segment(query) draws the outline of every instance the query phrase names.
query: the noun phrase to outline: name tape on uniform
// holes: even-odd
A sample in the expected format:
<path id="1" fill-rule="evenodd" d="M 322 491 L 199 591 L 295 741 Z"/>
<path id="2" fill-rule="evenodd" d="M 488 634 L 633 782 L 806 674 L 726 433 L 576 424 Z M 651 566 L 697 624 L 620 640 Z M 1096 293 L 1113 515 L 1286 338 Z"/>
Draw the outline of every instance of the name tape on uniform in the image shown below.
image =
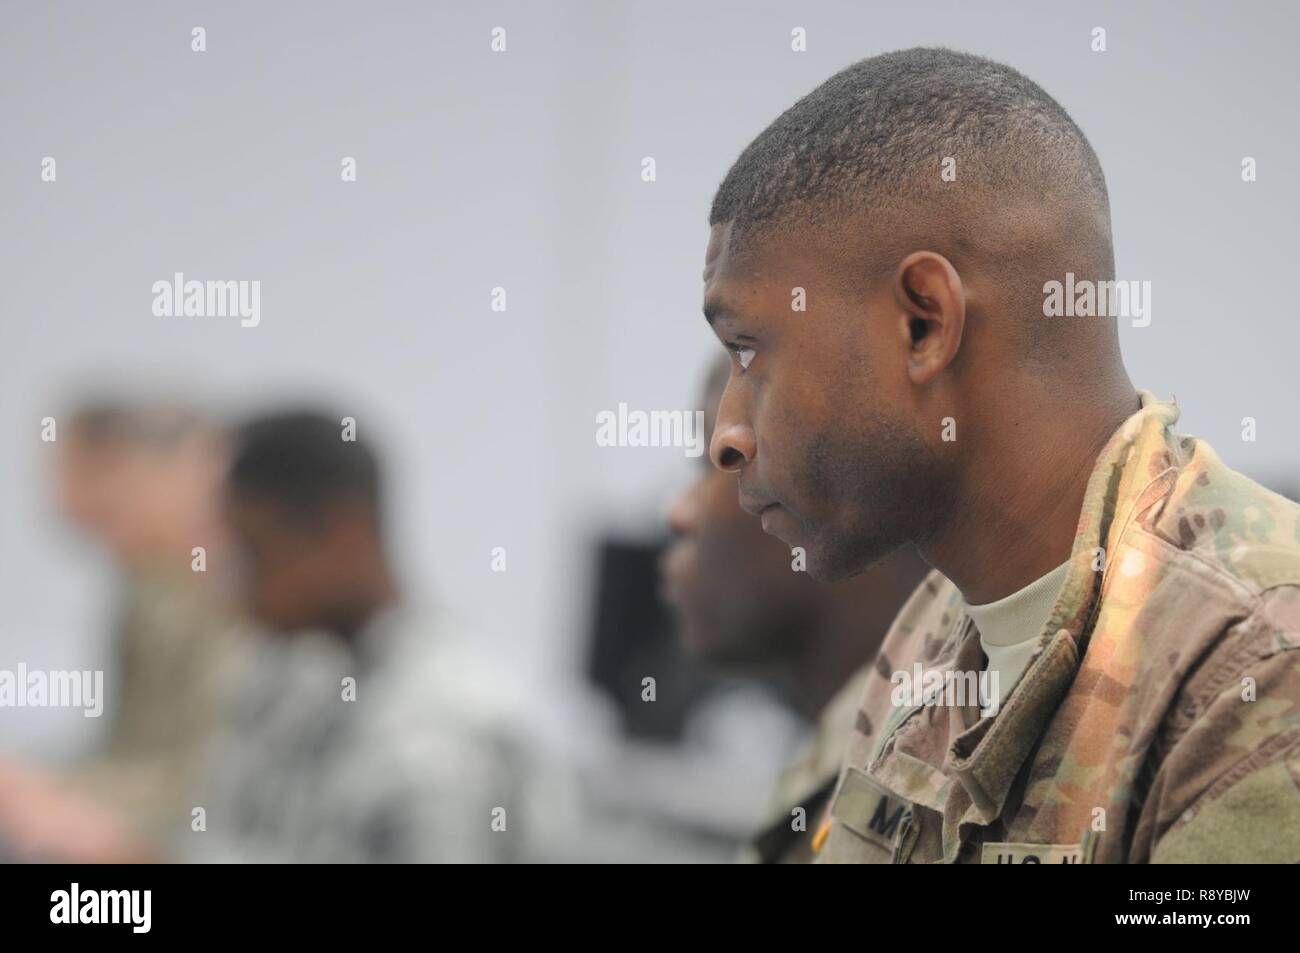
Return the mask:
<path id="1" fill-rule="evenodd" d="M 909 803 L 893 796 L 879 787 L 863 771 L 848 766 L 839 792 L 831 807 L 832 816 L 854 832 L 885 850 L 891 851 L 899 837 L 910 807 Z"/>
<path id="2" fill-rule="evenodd" d="M 1051 845 L 1020 843 L 984 843 L 982 851 L 981 864 L 1071 864 L 1084 862 L 1084 850 L 1082 844 L 1063 845 Z"/>

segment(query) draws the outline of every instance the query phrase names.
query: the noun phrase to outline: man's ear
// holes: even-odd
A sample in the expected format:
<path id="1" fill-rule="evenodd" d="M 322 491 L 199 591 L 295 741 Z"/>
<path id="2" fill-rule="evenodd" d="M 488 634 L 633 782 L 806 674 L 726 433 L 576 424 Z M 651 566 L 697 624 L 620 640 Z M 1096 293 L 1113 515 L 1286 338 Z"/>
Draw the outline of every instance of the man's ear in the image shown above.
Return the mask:
<path id="1" fill-rule="evenodd" d="M 959 274 L 948 259 L 934 252 L 918 251 L 910 254 L 900 263 L 895 273 L 892 290 L 904 325 L 899 329 L 908 342 L 908 371 L 913 384 L 928 384 L 950 364 L 960 347 L 966 314 L 965 292 Z"/>

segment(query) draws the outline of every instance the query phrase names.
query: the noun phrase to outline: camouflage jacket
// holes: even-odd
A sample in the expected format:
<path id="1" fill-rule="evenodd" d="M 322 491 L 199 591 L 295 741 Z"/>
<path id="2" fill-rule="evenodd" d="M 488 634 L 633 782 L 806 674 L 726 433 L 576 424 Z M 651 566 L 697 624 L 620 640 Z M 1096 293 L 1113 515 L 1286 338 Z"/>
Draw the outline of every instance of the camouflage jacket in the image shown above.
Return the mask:
<path id="1" fill-rule="evenodd" d="M 495 682 L 469 647 L 473 638 L 453 632 L 440 618 L 401 607 L 384 610 L 367 623 L 350 652 L 332 635 L 306 631 L 261 646 L 239 705 L 192 796 L 206 810 L 202 831 L 187 823 L 175 832 L 171 846 L 186 863 L 441 863 L 496 862 L 516 859 L 524 838 L 519 823 L 493 824 L 523 813 L 522 795 L 528 759 L 508 700 L 495 693 Z"/>
<path id="2" fill-rule="evenodd" d="M 183 571 L 137 568 L 124 578 L 124 603 L 117 632 L 115 688 L 106 707 L 110 727 L 102 749 L 74 767 L 67 779 L 72 788 L 121 814 L 137 833 L 148 838 L 164 836 L 179 822 L 188 823 L 191 806 L 190 791 L 225 718 L 230 715 L 248 659 L 239 620 L 222 591 L 218 577 L 190 572 L 187 565 Z"/>
<path id="3" fill-rule="evenodd" d="M 790 763 L 783 768 L 754 835 L 742 851 L 739 860 L 748 863 L 807 863 L 813 860 L 811 827 L 826 805 L 834 789 L 870 667 L 866 666 L 854 672 L 820 712 L 812 734 Z"/>
<path id="4" fill-rule="evenodd" d="M 1205 442 L 1171 432 L 1179 410 L 1142 392 L 1142 407 L 1109 440 L 1089 481 L 1066 579 L 1028 667 L 996 713 L 982 718 L 977 704 L 899 704 L 902 671 L 978 672 L 985 663 L 977 634 L 952 583 L 935 571 L 914 592 L 888 634 L 867 685 L 834 799 L 816 841 L 820 862 L 1297 862 L 1300 854 L 1300 507 L 1226 467 Z"/>

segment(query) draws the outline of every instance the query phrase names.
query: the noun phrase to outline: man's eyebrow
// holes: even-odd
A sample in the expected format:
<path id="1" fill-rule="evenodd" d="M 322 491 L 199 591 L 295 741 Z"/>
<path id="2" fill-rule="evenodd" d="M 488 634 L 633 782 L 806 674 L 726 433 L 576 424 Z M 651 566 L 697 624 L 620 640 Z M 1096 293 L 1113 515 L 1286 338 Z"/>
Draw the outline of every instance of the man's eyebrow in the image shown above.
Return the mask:
<path id="1" fill-rule="evenodd" d="M 712 326 L 720 319 L 724 319 L 729 316 L 730 312 L 725 303 L 717 299 L 713 299 L 705 302 L 703 309 L 703 313 L 707 322 Z"/>

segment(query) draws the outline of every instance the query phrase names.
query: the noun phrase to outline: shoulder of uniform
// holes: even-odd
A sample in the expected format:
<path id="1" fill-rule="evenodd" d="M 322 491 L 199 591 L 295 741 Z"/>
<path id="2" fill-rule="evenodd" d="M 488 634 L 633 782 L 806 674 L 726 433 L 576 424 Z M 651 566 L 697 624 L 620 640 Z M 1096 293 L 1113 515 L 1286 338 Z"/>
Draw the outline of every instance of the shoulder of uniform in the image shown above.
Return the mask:
<path id="1" fill-rule="evenodd" d="M 1300 854 L 1300 745 L 1293 736 L 1289 743 L 1283 738 L 1269 750 L 1256 751 L 1218 779 L 1178 817 L 1152 849 L 1151 863 L 1293 863 Z"/>
<path id="2" fill-rule="evenodd" d="M 935 656 L 954 620 L 961 610 L 959 590 L 941 573 L 933 569 L 920 582 L 898 612 L 871 665 L 872 674 L 866 683 L 873 691 L 864 691 L 864 698 L 888 699 L 889 692 L 876 690 L 875 678 L 887 685 L 898 671 L 909 670 L 913 664 L 926 662 Z M 858 720 L 860 730 L 864 721 L 864 715 L 860 714 Z M 865 716 L 866 723 L 873 724 L 872 717 Z"/>
<path id="3" fill-rule="evenodd" d="M 1152 510 L 1147 527 L 1173 545 L 1215 565 L 1258 593 L 1278 586 L 1300 585 L 1300 506 L 1225 465 L 1208 443 L 1191 436 L 1173 436 L 1177 452 L 1170 492 Z"/>
<path id="4" fill-rule="evenodd" d="M 1276 586 L 1266 592 L 1261 600 L 1260 607 L 1256 614 L 1263 630 L 1271 637 L 1276 649 L 1300 648 L 1300 585 Z"/>
<path id="5" fill-rule="evenodd" d="M 942 645 L 952 625 L 960 613 L 962 602 L 960 592 L 950 580 L 937 570 L 931 570 L 902 606 L 883 643 L 876 665 L 900 664 L 931 657 Z"/>
<path id="6" fill-rule="evenodd" d="M 1300 669 L 1300 588 L 1289 584 L 1263 592 L 1254 611 L 1196 663 L 1165 716 L 1158 747 L 1163 761 L 1159 789 L 1165 812 L 1178 817 L 1157 845 L 1151 860 L 1173 862 L 1242 861 L 1259 863 L 1300 857 Z M 1178 757 L 1165 758 L 1176 746 L 1182 750 Z"/>
<path id="7" fill-rule="evenodd" d="M 1236 705 L 1236 700 L 1249 701 L 1241 692 L 1248 688 L 1269 697 L 1267 704 L 1257 707 L 1249 723 L 1236 726 L 1230 734 L 1241 739 L 1252 730 L 1271 730 L 1266 714 L 1277 715 L 1277 701 L 1285 700 L 1288 720 L 1292 709 L 1300 710 L 1293 700 L 1300 696 L 1300 646 L 1300 586 L 1278 586 L 1259 595 L 1250 614 L 1219 633 L 1197 657 L 1196 665 L 1182 677 L 1177 696 L 1166 715 L 1163 732 L 1166 746 L 1181 737 L 1206 714 L 1215 710 L 1234 718 L 1243 710 Z"/>

